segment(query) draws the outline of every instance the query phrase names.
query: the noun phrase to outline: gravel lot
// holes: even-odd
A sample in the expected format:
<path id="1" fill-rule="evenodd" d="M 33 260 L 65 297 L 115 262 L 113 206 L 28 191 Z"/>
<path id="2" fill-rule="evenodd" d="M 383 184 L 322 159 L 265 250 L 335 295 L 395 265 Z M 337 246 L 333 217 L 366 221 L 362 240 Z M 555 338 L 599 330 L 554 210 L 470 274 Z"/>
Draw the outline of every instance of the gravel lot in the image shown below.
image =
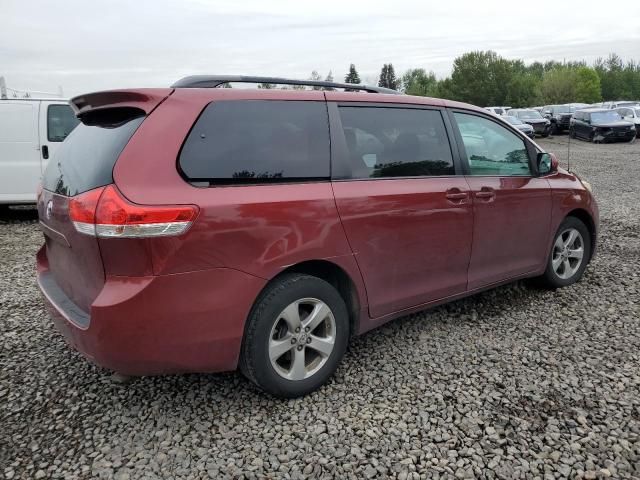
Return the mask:
<path id="1" fill-rule="evenodd" d="M 601 207 L 602 227 L 598 254 L 581 283 L 555 292 L 541 291 L 520 282 L 397 321 L 354 340 L 335 379 L 321 391 L 300 400 L 282 401 L 263 396 L 238 374 L 178 376 L 140 379 L 128 385 L 113 384 L 107 372 L 92 366 L 68 348 L 48 320 L 34 280 L 34 255 L 42 240 L 32 210 L 14 211 L 0 219 L 0 476 L 7 478 L 371 478 L 640 478 L 640 144 L 593 145 L 578 141 L 571 144 L 572 167 L 593 185 Z M 566 162 L 567 136 L 539 142 Z"/>

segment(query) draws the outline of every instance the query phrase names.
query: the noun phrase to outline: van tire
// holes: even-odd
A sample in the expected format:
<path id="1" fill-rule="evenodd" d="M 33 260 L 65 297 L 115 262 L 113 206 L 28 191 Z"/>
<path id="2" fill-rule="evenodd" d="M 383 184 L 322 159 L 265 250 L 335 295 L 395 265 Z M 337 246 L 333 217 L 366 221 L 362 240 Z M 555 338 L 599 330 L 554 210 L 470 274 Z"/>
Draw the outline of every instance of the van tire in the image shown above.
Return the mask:
<path id="1" fill-rule="evenodd" d="M 267 286 L 256 301 L 248 317 L 240 357 L 239 366 L 242 373 L 262 390 L 276 397 L 293 398 L 308 394 L 323 385 L 335 372 L 347 348 L 349 336 L 349 315 L 344 300 L 333 286 L 322 279 L 306 274 L 290 273 L 278 277 Z M 284 319 L 288 317 L 287 310 L 298 312 L 300 334 Z M 305 324 L 312 316 L 310 312 L 323 312 L 315 317 L 325 319 L 315 327 L 309 322 L 310 332 L 305 333 Z M 275 346 L 279 341 L 285 350 L 290 340 L 292 347 L 276 359 Z M 333 342 L 330 353 L 322 354 L 313 348 L 314 343 L 324 349 Z M 295 360 L 304 366 L 304 370 L 296 369 Z"/>
<path id="2" fill-rule="evenodd" d="M 567 216 L 560 225 L 554 236 L 547 262 L 546 270 L 540 279 L 541 285 L 548 288 L 554 289 L 568 286 L 579 281 L 581 278 L 591 257 L 591 236 L 589 231 L 583 222 L 577 218 L 572 216 Z M 579 244 L 582 250 L 582 256 L 579 264 L 575 264 L 567 263 L 567 268 L 565 269 L 556 262 L 564 263 L 562 253 L 563 238 L 568 240 L 571 232 L 578 233 L 574 244 L 568 246 L 567 252 L 577 251 L 575 247 Z M 566 260 L 573 263 L 573 257 L 569 256 Z"/>

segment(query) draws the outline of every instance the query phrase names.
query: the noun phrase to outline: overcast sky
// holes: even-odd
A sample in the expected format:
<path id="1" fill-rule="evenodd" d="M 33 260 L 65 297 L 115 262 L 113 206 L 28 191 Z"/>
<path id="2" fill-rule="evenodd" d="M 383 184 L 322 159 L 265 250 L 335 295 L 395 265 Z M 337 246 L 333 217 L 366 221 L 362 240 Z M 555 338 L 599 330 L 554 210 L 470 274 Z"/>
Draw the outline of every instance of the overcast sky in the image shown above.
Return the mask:
<path id="1" fill-rule="evenodd" d="M 422 67 L 442 77 L 450 74 L 453 58 L 467 51 L 491 49 L 508 58 L 521 58 L 527 61 L 594 59 L 614 51 L 624 58 L 640 60 L 640 8 L 636 2 L 622 2 L 620 10 L 610 12 L 606 2 L 587 0 L 576 2 L 537 0 L 500 1 L 454 0 L 434 3 L 423 0 L 366 1 L 350 0 L 320 2 L 261 0 L 183 0 L 179 1 L 149 0 L 63 0 L 55 1 L 0 0 L 0 74 L 5 76 L 8 86 L 19 89 L 54 91 L 61 85 L 66 96 L 102 89 L 143 86 L 167 86 L 182 76 L 199 73 L 268 75 L 307 78 L 314 69 L 324 76 L 331 69 L 336 80 L 342 80 L 350 64 L 354 62 L 364 82 L 375 82 L 383 63 L 392 62 L 398 74 L 411 67 Z"/>

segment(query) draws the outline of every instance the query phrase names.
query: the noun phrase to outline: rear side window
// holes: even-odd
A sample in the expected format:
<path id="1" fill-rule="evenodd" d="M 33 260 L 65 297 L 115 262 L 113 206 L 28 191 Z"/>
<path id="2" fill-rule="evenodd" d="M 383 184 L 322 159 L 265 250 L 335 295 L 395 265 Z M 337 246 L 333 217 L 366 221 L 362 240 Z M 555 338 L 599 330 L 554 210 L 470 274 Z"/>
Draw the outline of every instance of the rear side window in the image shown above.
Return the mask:
<path id="1" fill-rule="evenodd" d="M 325 103 L 305 101 L 261 101 L 245 100 L 215 102 L 208 105 L 194 125 L 183 146 L 179 159 L 179 166 L 186 179 L 194 181 L 208 181 L 221 184 L 275 182 L 311 179 L 328 179 L 330 175 L 330 151 L 328 117 Z"/>
<path id="2" fill-rule="evenodd" d="M 66 105 L 49 105 L 47 109 L 47 137 L 49 142 L 62 142 L 77 125 L 78 125 L 79 121 L 74 114 L 70 106 Z"/>
<path id="3" fill-rule="evenodd" d="M 351 166 L 353 178 L 377 178 L 455 175 L 451 150 L 441 113 L 435 110 L 375 107 L 350 107 L 346 106 L 339 109 Z"/>
<path id="4" fill-rule="evenodd" d="M 57 150 L 53 158 L 49 162 L 43 177 L 43 188 L 62 195 L 72 196 L 113 182 L 112 172 L 117 159 L 131 137 L 142 122 L 145 117 L 139 116 L 116 124 L 111 123 L 107 125 L 91 125 L 79 124 L 69 135 Z"/>

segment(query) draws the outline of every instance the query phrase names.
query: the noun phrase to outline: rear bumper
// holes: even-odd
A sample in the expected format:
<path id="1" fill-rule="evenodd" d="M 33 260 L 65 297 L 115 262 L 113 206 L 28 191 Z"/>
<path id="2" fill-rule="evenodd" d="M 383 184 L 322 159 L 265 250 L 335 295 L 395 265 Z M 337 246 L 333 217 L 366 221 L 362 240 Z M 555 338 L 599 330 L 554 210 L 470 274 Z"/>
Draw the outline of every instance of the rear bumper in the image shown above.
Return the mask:
<path id="1" fill-rule="evenodd" d="M 254 300 L 267 281 L 236 270 L 222 268 L 162 276 L 135 277 L 108 277 L 103 289 L 93 303 L 90 312 L 83 312 L 66 301 L 54 280 L 41 251 L 38 255 L 38 283 L 45 297 L 45 303 L 56 327 L 73 347 L 97 365 L 127 375 L 154 375 L 191 372 L 215 372 L 233 370 L 237 367 L 245 321 Z M 86 317 L 84 325 L 78 319 L 83 313 Z"/>

